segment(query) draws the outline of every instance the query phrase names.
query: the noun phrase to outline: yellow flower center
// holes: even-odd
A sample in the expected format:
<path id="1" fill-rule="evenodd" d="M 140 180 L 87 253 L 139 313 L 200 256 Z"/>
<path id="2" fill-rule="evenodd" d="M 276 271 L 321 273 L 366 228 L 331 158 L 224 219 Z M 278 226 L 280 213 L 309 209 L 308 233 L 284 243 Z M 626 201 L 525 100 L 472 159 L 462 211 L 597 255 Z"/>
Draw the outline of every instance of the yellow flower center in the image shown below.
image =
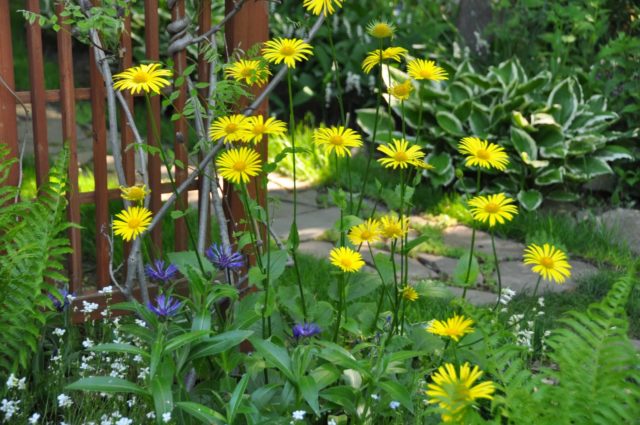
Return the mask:
<path id="1" fill-rule="evenodd" d="M 136 217 L 132 217 L 128 220 L 127 224 L 129 228 L 134 230 L 138 228 L 140 226 L 141 222 L 142 221 L 138 218 Z"/>
<path id="2" fill-rule="evenodd" d="M 291 56 L 295 54 L 295 48 L 289 45 L 283 45 L 280 49 L 280 54 L 284 56 Z"/>
<path id="3" fill-rule="evenodd" d="M 333 145 L 340 146 L 344 144 L 344 141 L 342 136 L 340 135 L 334 135 L 330 137 L 329 142 Z"/>
<path id="4" fill-rule="evenodd" d="M 361 234 L 361 239 L 366 240 L 367 240 L 371 239 L 373 235 L 371 234 L 373 233 L 368 230 L 363 230 Z"/>
<path id="5" fill-rule="evenodd" d="M 350 258 L 348 258 L 344 257 L 346 258 L 342 258 L 340 262 L 341 262 L 342 266 L 346 268 L 351 268 L 352 266 L 352 262 Z"/>
<path id="6" fill-rule="evenodd" d="M 390 26 L 384 23 L 377 23 L 371 30 L 371 35 L 374 37 L 379 38 L 383 38 L 390 37 L 393 33 L 393 32 Z"/>
<path id="7" fill-rule="evenodd" d="M 247 78 L 251 77 L 253 73 L 253 69 L 248 67 L 247 67 L 240 69 L 240 74 L 243 78 Z"/>
<path id="8" fill-rule="evenodd" d="M 247 167 L 246 163 L 243 161 L 238 161 L 234 163 L 232 169 L 238 172 L 244 172 Z"/>
<path id="9" fill-rule="evenodd" d="M 253 128 L 252 132 L 256 135 L 260 135 L 264 133 L 265 131 L 265 126 L 262 124 L 256 124 Z"/>
<path id="10" fill-rule="evenodd" d="M 408 160 L 408 156 L 406 152 L 402 151 L 397 151 L 394 155 L 393 157 L 396 161 L 401 162 L 405 162 Z"/>
<path id="11" fill-rule="evenodd" d="M 494 214 L 500 211 L 500 205 L 494 202 L 488 202 L 484 207 L 485 212 L 489 213 L 490 214 Z"/>
<path id="12" fill-rule="evenodd" d="M 542 257 L 540 260 L 540 264 L 544 267 L 548 269 L 552 269 L 554 266 L 554 261 L 552 258 L 548 257 Z"/>
<path id="13" fill-rule="evenodd" d="M 133 75 L 132 79 L 134 83 L 141 84 L 147 83 L 149 80 L 149 74 L 145 72 L 137 72 Z"/>
<path id="14" fill-rule="evenodd" d="M 225 132 L 229 134 L 232 133 L 233 133 L 238 130 L 238 125 L 235 123 L 228 123 L 225 128 Z"/>
<path id="15" fill-rule="evenodd" d="M 468 387 L 461 383 L 457 384 L 452 398 L 453 402 L 452 405 L 460 405 L 468 402 L 472 400 L 470 392 Z"/>
<path id="16" fill-rule="evenodd" d="M 491 156 L 490 152 L 485 149 L 481 149 L 483 148 L 479 149 L 478 149 L 476 153 L 476 157 L 482 160 L 488 161 L 491 157 Z"/>

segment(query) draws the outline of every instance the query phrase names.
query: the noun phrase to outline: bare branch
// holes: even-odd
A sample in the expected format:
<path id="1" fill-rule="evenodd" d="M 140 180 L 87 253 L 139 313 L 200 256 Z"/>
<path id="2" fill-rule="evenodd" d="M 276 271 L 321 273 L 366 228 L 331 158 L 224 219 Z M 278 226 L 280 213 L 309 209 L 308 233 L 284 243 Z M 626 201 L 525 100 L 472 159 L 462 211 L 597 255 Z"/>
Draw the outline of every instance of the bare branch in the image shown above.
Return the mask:
<path id="1" fill-rule="evenodd" d="M 222 29 L 227 22 L 235 15 L 240 11 L 245 0 L 239 0 L 235 2 L 234 8 L 218 23 L 218 24 L 207 31 L 201 35 L 197 37 L 192 39 L 188 44 L 196 44 L 206 40 L 213 35 Z"/>

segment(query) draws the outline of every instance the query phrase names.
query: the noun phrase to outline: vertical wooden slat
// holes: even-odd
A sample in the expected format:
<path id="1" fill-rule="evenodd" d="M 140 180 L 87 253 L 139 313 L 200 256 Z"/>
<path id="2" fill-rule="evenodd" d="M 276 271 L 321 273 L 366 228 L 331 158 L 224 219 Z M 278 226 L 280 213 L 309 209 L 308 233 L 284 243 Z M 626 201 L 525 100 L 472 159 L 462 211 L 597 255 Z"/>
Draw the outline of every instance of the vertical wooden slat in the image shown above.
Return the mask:
<path id="1" fill-rule="evenodd" d="M 187 150 L 188 136 L 188 129 L 186 119 L 182 117 L 174 122 L 174 129 L 175 133 L 174 148 L 175 156 L 176 160 L 182 162 L 183 167 L 175 166 L 175 180 L 177 187 L 186 179 L 188 172 L 186 168 L 188 164 Z M 174 221 L 175 227 L 175 243 L 174 247 L 175 251 L 183 251 L 187 249 L 188 245 L 186 223 L 183 217 Z M 174 54 L 174 74 L 176 78 L 184 73 L 186 66 L 186 52 L 184 49 Z M 173 105 L 176 112 L 182 112 L 186 103 L 186 81 L 179 89 L 179 95 Z M 185 4 L 184 0 L 178 0 L 176 5 L 172 10 L 172 20 L 175 22 L 185 16 Z M 176 203 L 176 210 L 183 210 L 187 209 L 188 195 L 186 191 L 180 195 Z"/>
<path id="2" fill-rule="evenodd" d="M 31 101 L 31 112 L 33 131 L 36 179 L 37 186 L 40 187 L 47 179 L 49 168 L 47 125 L 45 98 L 44 69 L 41 28 L 37 20 L 32 24 L 27 24 L 27 46 L 29 66 L 29 74 Z M 40 14 L 40 7 L 39 0 L 26 0 L 26 9 L 36 14 Z"/>
<path id="3" fill-rule="evenodd" d="M 18 141 L 16 107 L 16 100 L 12 92 L 15 91 L 15 86 L 13 60 L 12 39 L 10 20 L 10 10 L 8 1 L 0 1 L 0 76 L 4 83 L 0 82 L 0 143 L 8 145 L 10 151 L 9 155 L 14 158 L 18 158 Z M 18 184 L 19 172 L 18 164 L 14 164 L 11 168 L 9 174 L 8 179 L 5 184 L 14 186 Z"/>
<path id="4" fill-rule="evenodd" d="M 152 61 L 159 61 L 159 31 L 158 0 L 144 0 L 145 18 L 145 32 L 146 58 Z M 158 211 L 162 205 L 161 196 L 161 192 L 159 189 L 153 190 L 153 188 L 160 188 L 161 184 L 161 159 L 157 154 L 149 155 L 148 166 L 149 180 L 152 190 L 151 195 L 151 209 L 154 213 Z M 160 146 L 160 141 L 156 139 L 152 130 L 152 122 L 159 126 L 160 120 L 160 98 L 154 95 L 151 99 L 151 112 L 147 118 L 147 143 L 152 146 Z M 159 253 L 162 249 L 162 231 L 161 226 L 156 226 L 151 233 L 151 240 Z"/>
<path id="5" fill-rule="evenodd" d="M 107 183 L 107 135 L 105 119 L 106 114 L 105 107 L 105 92 L 104 81 L 98 69 L 98 65 L 95 60 L 94 50 L 90 47 L 90 76 L 93 144 L 93 158 L 95 193 L 96 258 L 96 284 L 100 289 L 110 284 L 109 267 L 109 247 L 107 237 L 109 233 L 109 205 Z"/>
<path id="6" fill-rule="evenodd" d="M 268 2 L 254 1 L 244 2 L 239 12 L 231 19 L 227 23 L 225 27 L 226 42 L 228 47 L 227 51 L 231 53 L 235 48 L 240 48 L 246 51 L 256 44 L 268 40 L 269 35 L 268 20 Z M 225 185 L 226 196 L 232 218 L 237 222 L 245 216 L 244 208 L 239 197 L 232 189 L 231 185 Z M 256 192 L 256 186 L 252 181 L 246 185 L 251 196 L 256 197 L 260 205 L 265 206 L 266 194 L 261 188 Z M 265 164 L 267 160 L 267 142 L 258 143 L 256 148 Z M 258 115 L 267 115 L 268 102 L 266 98 L 254 113 Z M 225 7 L 227 14 L 235 5 L 233 0 L 226 0 Z M 261 89 L 256 87 L 251 90 L 255 96 Z M 246 99 L 240 102 L 240 109 L 247 104 Z"/>
<path id="7" fill-rule="evenodd" d="M 75 115 L 75 102 L 72 47 L 71 28 L 61 22 L 65 19 L 59 15 L 64 9 L 64 2 L 59 0 L 56 4 L 56 12 L 61 23 L 61 30 L 57 32 L 57 43 L 60 73 L 60 80 L 63 140 L 67 143 L 70 151 L 69 173 L 68 212 L 68 218 L 70 222 L 80 224 L 80 214 L 78 194 L 78 175 L 77 142 Z M 70 244 L 72 250 L 69 259 L 70 292 L 80 293 L 82 281 L 81 237 L 79 228 L 71 228 L 69 232 Z"/>
<path id="8" fill-rule="evenodd" d="M 199 34 L 203 34 L 211 28 L 211 0 L 202 0 L 200 3 L 200 10 L 198 22 Z M 198 58 L 198 81 L 208 83 L 209 81 L 209 75 L 210 65 L 207 61 L 204 54 L 205 48 L 200 50 Z M 208 246 L 211 242 L 211 226 L 210 202 L 206 202 L 206 208 L 207 224 L 205 244 Z M 209 88 L 205 87 L 199 90 L 199 95 L 205 108 L 205 114 L 208 109 L 208 96 Z M 199 177 L 198 181 L 199 195 L 200 200 L 203 196 L 208 199 L 210 195 L 208 191 L 204 194 L 203 187 L 203 178 Z M 199 161 L 203 158 L 203 153 L 199 152 Z"/>

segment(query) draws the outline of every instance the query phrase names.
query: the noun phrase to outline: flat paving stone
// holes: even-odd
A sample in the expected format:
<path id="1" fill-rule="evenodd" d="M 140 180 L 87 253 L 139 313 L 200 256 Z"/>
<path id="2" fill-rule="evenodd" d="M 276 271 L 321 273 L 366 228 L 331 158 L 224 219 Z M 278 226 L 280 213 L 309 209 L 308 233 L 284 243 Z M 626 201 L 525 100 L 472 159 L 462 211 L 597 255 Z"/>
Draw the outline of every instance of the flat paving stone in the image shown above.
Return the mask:
<path id="1" fill-rule="evenodd" d="M 629 244 L 629 248 L 636 254 L 640 254 L 640 210 L 620 208 L 616 208 L 616 209 L 608 211 L 599 216 L 599 221 L 610 231 L 614 233 L 624 241 Z"/>
<path id="2" fill-rule="evenodd" d="M 299 236 L 301 242 L 316 239 L 325 233 L 326 230 L 331 228 L 336 221 L 340 219 L 340 210 L 335 207 L 330 208 L 314 210 L 306 213 L 298 213 L 297 222 Z M 290 214 L 285 217 L 276 218 L 273 222 L 273 228 L 276 234 L 284 239 L 287 239 L 293 216 Z"/>
<path id="3" fill-rule="evenodd" d="M 458 258 L 454 258 L 423 253 L 419 253 L 417 257 L 419 261 L 436 271 L 440 278 L 444 280 L 451 279 L 453 275 L 458 262 Z M 482 284 L 484 281 L 483 275 L 479 274 L 476 281 L 476 284 Z"/>
<path id="4" fill-rule="evenodd" d="M 466 226 L 456 225 L 443 230 L 443 241 L 447 246 L 469 250 L 472 233 L 472 229 Z M 501 260 L 511 260 L 523 258 L 522 257 L 525 246 L 518 242 L 499 238 L 495 238 L 497 256 Z M 493 254 L 490 234 L 482 231 L 476 231 L 475 244 L 475 251 L 492 256 Z"/>
<path id="5" fill-rule="evenodd" d="M 329 253 L 334 247 L 333 243 L 322 241 L 317 241 L 306 241 L 301 243 L 298 248 L 298 251 L 305 254 L 311 255 L 317 258 L 322 258 L 326 259 L 329 258 Z"/>
<path id="6" fill-rule="evenodd" d="M 438 274 L 433 270 L 419 261 L 413 258 L 409 258 L 408 263 L 409 271 L 408 275 L 410 280 L 414 281 L 437 278 Z M 364 249 L 360 251 L 365 262 L 373 267 L 373 261 L 369 251 Z M 390 254 L 385 251 L 374 249 L 373 251 L 374 255 L 382 253 L 388 256 Z M 396 258 L 396 264 L 399 276 L 400 265 L 399 258 L 398 255 Z"/>
<path id="7" fill-rule="evenodd" d="M 293 184 L 293 180 L 289 177 L 274 173 L 270 173 L 268 179 L 269 177 L 269 184 L 268 188 L 279 188 L 287 190 L 292 191 L 294 186 Z M 308 189 L 312 187 L 312 182 L 304 181 L 298 181 L 296 186 L 298 190 L 303 190 Z"/>
<path id="8" fill-rule="evenodd" d="M 634 339 L 630 339 L 631 342 L 638 351 L 640 351 L 640 340 Z"/>
<path id="9" fill-rule="evenodd" d="M 529 294 L 533 292 L 537 280 L 539 275 L 531 271 L 531 267 L 519 261 L 508 261 L 500 263 L 500 268 L 503 288 L 507 287 L 512 289 L 519 293 L 524 292 Z M 597 273 L 598 269 L 594 266 L 582 261 L 577 260 L 569 262 L 572 266 L 571 275 L 562 285 L 549 281 L 541 280 L 538 291 L 538 295 L 549 291 L 554 292 L 572 291 L 576 288 L 578 279 Z M 495 272 L 492 278 L 497 282 L 497 275 Z"/>
<path id="10" fill-rule="evenodd" d="M 303 205 L 312 207 L 317 208 L 317 203 L 318 191 L 311 189 L 307 190 L 299 190 L 297 194 L 297 199 L 299 208 L 302 204 Z M 269 191 L 269 197 L 278 201 L 282 203 L 286 203 L 293 204 L 293 192 L 288 190 L 282 189 L 274 189 Z"/>
<path id="11" fill-rule="evenodd" d="M 465 297 L 472 305 L 479 306 L 495 304 L 497 300 L 497 295 L 493 293 L 474 289 L 468 289 Z M 463 292 L 463 288 L 451 286 L 447 288 L 456 296 L 460 297 Z"/>

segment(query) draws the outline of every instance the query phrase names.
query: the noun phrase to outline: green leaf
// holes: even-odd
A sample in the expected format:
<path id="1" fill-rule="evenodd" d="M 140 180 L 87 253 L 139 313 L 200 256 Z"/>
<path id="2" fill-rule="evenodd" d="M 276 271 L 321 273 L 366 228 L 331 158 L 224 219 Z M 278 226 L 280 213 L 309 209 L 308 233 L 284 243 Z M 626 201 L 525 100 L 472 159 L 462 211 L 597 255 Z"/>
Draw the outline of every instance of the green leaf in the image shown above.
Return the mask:
<path id="1" fill-rule="evenodd" d="M 191 331 L 183 334 L 172 339 L 166 344 L 165 349 L 165 353 L 170 353 L 184 346 L 189 344 L 194 343 L 203 338 L 209 334 L 209 330 L 200 330 L 196 331 Z"/>
<path id="2" fill-rule="evenodd" d="M 399 401 L 406 409 L 413 413 L 413 406 L 410 393 L 407 388 L 398 382 L 394 381 L 380 381 L 377 385 L 381 388 L 395 401 Z"/>
<path id="3" fill-rule="evenodd" d="M 462 102 L 457 105 L 456 106 L 453 111 L 454 115 L 460 120 L 463 121 L 468 119 L 471 113 L 472 109 L 472 102 L 471 100 L 467 100 Z"/>
<path id="4" fill-rule="evenodd" d="M 473 134 L 479 137 L 485 138 L 488 134 L 488 130 L 491 123 L 489 117 L 485 111 L 478 107 L 474 103 L 474 106 L 469 117 L 469 125 Z"/>
<path id="5" fill-rule="evenodd" d="M 473 93 L 471 89 L 466 85 L 460 81 L 456 81 L 448 86 L 448 89 L 453 103 L 458 104 L 473 97 Z"/>
<path id="6" fill-rule="evenodd" d="M 259 266 L 252 266 L 248 272 L 248 282 L 250 286 L 256 286 L 261 288 L 263 283 L 266 278 L 266 274 L 262 272 Z"/>
<path id="7" fill-rule="evenodd" d="M 181 252 L 169 252 L 167 256 L 170 262 L 175 265 L 183 276 L 188 276 L 189 274 L 188 269 L 192 268 L 196 270 L 200 270 L 200 264 L 198 261 L 197 256 L 195 251 L 185 251 Z M 215 273 L 215 268 L 207 261 L 205 259 L 201 258 L 205 272 L 211 273 Z"/>
<path id="8" fill-rule="evenodd" d="M 358 397 L 356 393 L 356 390 L 348 386 L 335 386 L 324 390 L 320 393 L 320 397 L 333 403 L 343 408 L 348 415 L 356 415 L 357 411 L 354 402 Z"/>
<path id="9" fill-rule="evenodd" d="M 522 190 L 518 193 L 517 198 L 520 203 L 525 209 L 529 211 L 533 211 L 537 209 L 541 205 L 543 198 L 542 194 L 538 191 L 534 189 L 526 191 Z"/>
<path id="10" fill-rule="evenodd" d="M 75 382 L 65 387 L 66 390 L 75 390 L 99 392 L 112 393 L 129 393 L 138 394 L 144 396 L 149 396 L 149 393 L 143 388 L 130 381 L 124 379 L 113 377 L 88 377 L 86 378 L 82 378 Z"/>
<path id="11" fill-rule="evenodd" d="M 159 370 L 151 380 L 151 393 L 153 398 L 156 416 L 157 418 L 161 418 L 163 414 L 168 413 L 173 411 L 173 400 L 172 387 L 175 368 L 173 361 L 170 357 L 165 357 L 162 365 Z"/>
<path id="12" fill-rule="evenodd" d="M 607 162 L 622 159 L 634 160 L 634 155 L 630 150 L 625 147 L 617 145 L 609 145 L 599 150 L 595 154 L 595 156 L 602 160 Z"/>
<path id="13" fill-rule="evenodd" d="M 453 168 L 452 165 L 453 162 L 451 157 L 447 152 L 443 152 L 438 154 L 433 153 L 428 156 L 425 161 L 435 168 L 429 172 L 441 175 L 443 175 Z"/>
<path id="14" fill-rule="evenodd" d="M 226 351 L 237 346 L 252 335 L 254 331 L 242 330 L 231 330 L 209 338 L 202 342 L 192 349 L 189 359 L 194 360 L 199 358 L 212 356 Z"/>
<path id="15" fill-rule="evenodd" d="M 479 265 L 477 260 L 474 255 L 471 259 L 471 264 L 469 269 L 469 252 L 467 252 L 459 259 L 453 273 L 453 282 L 459 285 L 466 286 L 474 286 L 479 274 Z"/>
<path id="16" fill-rule="evenodd" d="M 514 95 L 518 95 L 527 94 L 532 92 L 546 85 L 551 79 L 551 73 L 545 70 L 531 79 L 527 83 L 519 84 L 516 88 Z"/>
<path id="17" fill-rule="evenodd" d="M 105 344 L 100 344 L 89 348 L 89 351 L 100 352 L 109 352 L 124 353 L 136 355 L 139 355 L 147 359 L 149 358 L 149 354 L 145 351 L 139 348 L 129 344 L 119 343 L 109 343 Z"/>
<path id="18" fill-rule="evenodd" d="M 531 160 L 537 160 L 537 148 L 535 140 L 527 133 L 523 130 L 512 126 L 510 130 L 511 136 L 511 140 L 515 148 L 519 154 L 526 153 Z"/>
<path id="19" fill-rule="evenodd" d="M 356 121 L 357 123 L 367 135 L 371 137 L 373 134 L 374 125 L 376 116 L 376 112 L 375 108 L 365 108 L 356 110 Z M 378 115 L 377 134 L 384 133 L 394 130 L 394 122 L 391 116 L 385 112 L 383 108 L 380 108 Z"/>
<path id="20" fill-rule="evenodd" d="M 319 416 L 320 412 L 320 408 L 318 400 L 319 394 L 319 390 L 313 377 L 311 376 L 303 376 L 300 380 L 299 384 L 300 388 L 300 392 L 302 396 L 309 405 L 313 410 L 315 414 Z"/>
<path id="21" fill-rule="evenodd" d="M 551 168 L 541 172 L 535 179 L 536 185 L 544 186 L 563 182 L 563 168 Z"/>
<path id="22" fill-rule="evenodd" d="M 250 374 L 245 374 L 238 383 L 232 394 L 229 402 L 227 408 L 227 423 L 232 424 L 236 423 L 235 419 L 242 402 L 243 396 L 246 390 L 249 380 Z"/>
<path id="23" fill-rule="evenodd" d="M 211 425 L 221 425 L 227 423 L 227 419 L 221 414 L 215 411 L 210 408 L 199 403 L 193 402 L 177 402 L 176 406 L 195 418 L 201 421 L 206 424 Z"/>
<path id="24" fill-rule="evenodd" d="M 436 113 L 436 120 L 439 126 L 446 132 L 451 135 L 460 137 L 464 135 L 464 130 L 461 121 L 452 113 L 445 111 L 440 111 Z"/>
<path id="25" fill-rule="evenodd" d="M 270 256 L 269 275 L 269 279 L 270 283 L 275 282 L 284 272 L 286 268 L 286 264 L 289 257 L 287 252 L 283 250 L 272 250 Z M 265 254 L 263 257 L 263 263 L 267 265 L 267 260 L 268 256 Z"/>
<path id="26" fill-rule="evenodd" d="M 573 78 L 567 78 L 555 86 L 550 95 L 547 101 L 547 107 L 550 108 L 554 105 L 559 105 L 560 109 L 552 113 L 558 122 L 562 124 L 563 128 L 568 128 L 575 117 L 578 106 L 578 98 L 576 94 L 574 86 L 578 84 Z"/>
<path id="27" fill-rule="evenodd" d="M 289 235 L 287 241 L 287 247 L 289 251 L 295 251 L 299 247 L 300 241 L 299 234 L 297 226 L 295 219 L 291 224 Z"/>
<path id="28" fill-rule="evenodd" d="M 590 156 L 570 160 L 567 164 L 567 173 L 570 177 L 582 180 L 591 178 L 599 175 L 612 174 L 613 171 L 609 165 L 602 159 Z"/>
<path id="29" fill-rule="evenodd" d="M 431 235 L 422 235 L 410 241 L 405 245 L 403 253 L 408 253 L 413 249 L 422 243 L 428 241 L 434 237 Z"/>
<path id="30" fill-rule="evenodd" d="M 546 193 L 546 198 L 554 201 L 561 202 L 574 202 L 581 198 L 578 193 L 562 191 L 563 190 L 556 190 L 558 191 L 553 191 L 547 194 Z"/>
<path id="31" fill-rule="evenodd" d="M 262 355 L 268 363 L 282 372 L 292 383 L 297 382 L 291 368 L 291 360 L 289 354 L 285 348 L 276 345 L 269 341 L 256 338 L 252 338 L 250 341 L 258 353 Z"/>

